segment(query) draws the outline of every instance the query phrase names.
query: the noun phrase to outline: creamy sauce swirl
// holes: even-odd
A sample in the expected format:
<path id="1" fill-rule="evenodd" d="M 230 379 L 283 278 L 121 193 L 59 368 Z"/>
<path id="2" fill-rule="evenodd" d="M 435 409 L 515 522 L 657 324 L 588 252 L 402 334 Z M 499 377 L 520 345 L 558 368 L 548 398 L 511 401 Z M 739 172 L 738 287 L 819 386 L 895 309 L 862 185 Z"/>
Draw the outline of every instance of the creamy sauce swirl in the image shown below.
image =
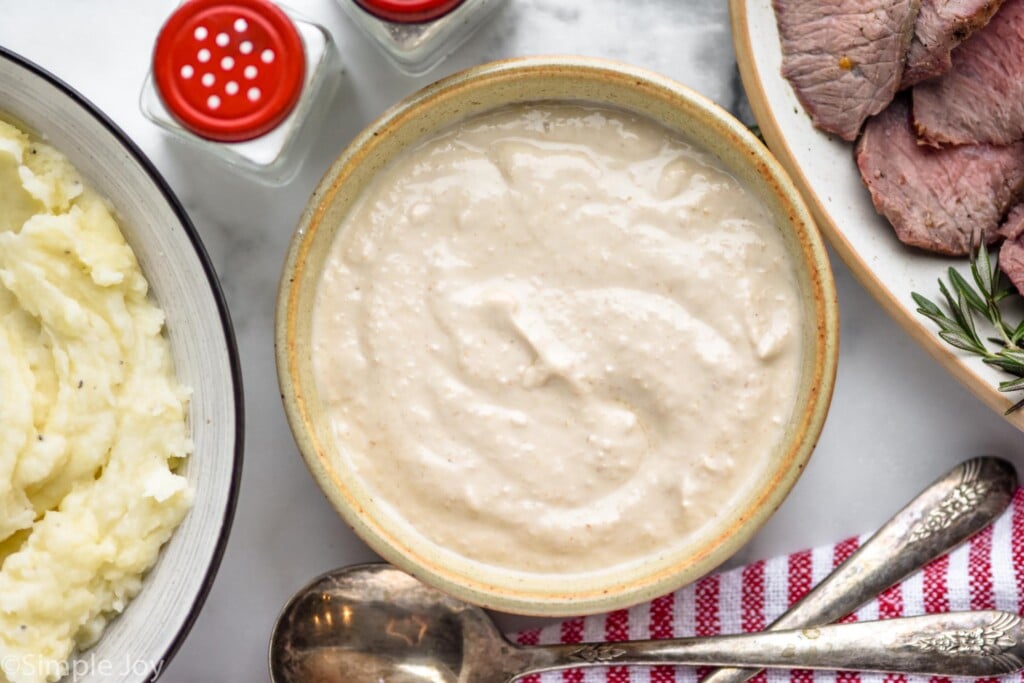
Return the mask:
<path id="1" fill-rule="evenodd" d="M 796 279 L 781 236 L 765 207 L 712 157 L 651 121 L 613 110 L 566 105 L 507 108 L 467 121 L 410 149 L 381 172 L 347 216 L 325 265 L 315 300 L 312 354 L 319 389 L 343 458 L 380 504 L 435 544 L 478 562 L 530 573 L 586 572 L 646 558 L 690 540 L 762 474 L 793 410 L 801 357 L 801 326 Z"/>

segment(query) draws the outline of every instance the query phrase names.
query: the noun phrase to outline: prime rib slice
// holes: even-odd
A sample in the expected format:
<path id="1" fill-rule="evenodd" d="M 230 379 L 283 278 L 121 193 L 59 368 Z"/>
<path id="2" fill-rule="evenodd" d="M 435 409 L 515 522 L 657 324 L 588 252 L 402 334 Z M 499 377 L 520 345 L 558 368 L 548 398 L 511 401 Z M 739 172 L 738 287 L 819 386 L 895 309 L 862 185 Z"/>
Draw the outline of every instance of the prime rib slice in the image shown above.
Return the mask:
<path id="1" fill-rule="evenodd" d="M 933 252 L 949 255 L 967 255 L 983 232 L 988 241 L 994 241 L 1002 219 L 1024 190 L 1024 142 L 1008 146 L 974 145 L 938 149 L 919 145 L 913 130 L 907 97 L 900 97 L 885 111 L 869 120 L 854 153 L 863 180 L 869 190 L 876 210 L 888 218 L 901 242 Z"/>
<path id="2" fill-rule="evenodd" d="M 918 134 L 932 145 L 987 143 L 1006 145 L 1024 138 L 1024 0 L 1006 0 L 988 24 L 953 52 L 951 69 L 944 75 L 917 85 L 913 90 L 913 111 Z"/>
<path id="3" fill-rule="evenodd" d="M 922 0 L 920 10 L 915 24 L 913 38 L 908 54 L 900 88 L 906 88 L 948 71 L 951 66 L 951 51 L 973 33 L 986 25 L 1002 4 L 1002 0 Z"/>
<path id="4" fill-rule="evenodd" d="M 1000 231 L 1006 238 L 1000 249 L 998 260 L 999 266 L 1002 271 L 1009 279 L 1019 292 L 1024 293 L 1024 205 L 1017 205 L 1011 212 Z"/>
<path id="5" fill-rule="evenodd" d="M 1009 240 L 1015 240 L 1024 234 L 1024 204 L 1018 204 L 1011 210 L 1003 224 L 999 229 L 999 234 Z"/>
<path id="6" fill-rule="evenodd" d="M 816 126 L 850 141 L 855 140 L 864 120 L 884 109 L 897 93 L 921 0 L 773 0 L 783 53 L 782 74 L 792 85 L 798 98 Z"/>

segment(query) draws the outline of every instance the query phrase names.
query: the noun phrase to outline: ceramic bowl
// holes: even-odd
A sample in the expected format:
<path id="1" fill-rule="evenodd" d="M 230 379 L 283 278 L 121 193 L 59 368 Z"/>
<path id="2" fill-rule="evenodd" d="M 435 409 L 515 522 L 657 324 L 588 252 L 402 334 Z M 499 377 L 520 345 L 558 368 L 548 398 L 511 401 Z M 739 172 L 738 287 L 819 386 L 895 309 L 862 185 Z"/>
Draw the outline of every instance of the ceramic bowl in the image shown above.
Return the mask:
<path id="1" fill-rule="evenodd" d="M 357 137 L 327 172 L 302 217 L 287 257 L 278 299 L 276 336 L 278 372 L 287 414 L 301 452 L 314 476 L 339 513 L 372 548 L 389 561 L 429 583 L 473 603 L 508 612 L 539 615 L 572 615 L 600 612 L 641 602 L 694 581 L 733 554 L 768 518 L 785 497 L 806 464 L 825 419 L 834 382 L 838 328 L 834 285 L 822 242 L 807 209 L 789 179 L 761 142 L 736 120 L 708 100 L 674 81 L 630 66 L 587 58 L 541 57 L 510 60 L 475 67 L 429 86 L 392 108 Z M 686 546 L 630 570 L 617 568 L 571 577 L 525 575 L 470 562 L 439 550 L 420 536 L 401 529 L 378 506 L 347 467 L 332 436 L 315 383 L 310 355 L 311 313 L 321 268 L 344 216 L 376 173 L 411 144 L 464 118 L 507 105 L 542 101 L 593 103 L 627 110 L 655 120 L 718 157 L 725 167 L 763 199 L 782 232 L 797 273 L 805 321 L 802 331 L 805 351 L 795 409 L 781 445 L 772 455 L 764 478 Z"/>
<path id="2" fill-rule="evenodd" d="M 193 390 L 188 417 L 195 449 L 182 470 L 196 492 L 191 511 L 162 550 L 158 562 L 145 578 L 142 590 L 119 617 L 113 620 L 98 643 L 68 666 L 76 683 L 144 683 L 163 670 L 191 627 L 209 589 L 225 546 L 237 495 L 242 453 L 242 401 L 240 368 L 228 312 L 212 266 L 187 215 L 157 171 L 128 137 L 84 98 L 48 72 L 10 52 L 0 49 L 0 115 L 49 143 L 64 154 L 98 193 L 108 199 L 150 285 L 151 295 L 166 314 L 166 328 L 178 377 Z"/>

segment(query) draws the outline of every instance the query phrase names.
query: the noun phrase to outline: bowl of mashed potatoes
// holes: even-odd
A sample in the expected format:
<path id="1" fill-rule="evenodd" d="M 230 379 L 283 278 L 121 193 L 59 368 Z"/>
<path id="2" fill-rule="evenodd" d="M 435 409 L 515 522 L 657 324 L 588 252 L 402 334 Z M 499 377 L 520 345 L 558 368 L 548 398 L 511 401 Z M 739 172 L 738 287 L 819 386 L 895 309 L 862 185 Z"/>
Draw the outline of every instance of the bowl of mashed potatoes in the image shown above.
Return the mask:
<path id="1" fill-rule="evenodd" d="M 62 680 L 143 683 L 161 674 L 197 615 L 222 554 L 235 503 L 241 460 L 241 383 L 236 349 L 228 315 L 213 269 L 186 214 L 153 167 L 123 133 L 78 94 L 40 68 L 0 48 L 0 512 L 0 683 L 38 683 Z"/>
<path id="2" fill-rule="evenodd" d="M 585 58 L 535 57 L 483 65 L 431 85 L 384 114 L 355 140 L 327 173 L 302 217 L 284 268 L 277 313 L 277 361 L 286 411 L 304 458 L 329 499 L 358 534 L 384 558 L 436 586 L 482 606 L 523 614 L 570 615 L 602 612 L 648 600 L 700 577 L 734 553 L 778 507 L 806 464 L 827 414 L 835 374 L 838 328 L 834 287 L 823 245 L 805 206 L 778 164 L 751 133 L 716 105 L 676 82 L 631 66 Z"/>

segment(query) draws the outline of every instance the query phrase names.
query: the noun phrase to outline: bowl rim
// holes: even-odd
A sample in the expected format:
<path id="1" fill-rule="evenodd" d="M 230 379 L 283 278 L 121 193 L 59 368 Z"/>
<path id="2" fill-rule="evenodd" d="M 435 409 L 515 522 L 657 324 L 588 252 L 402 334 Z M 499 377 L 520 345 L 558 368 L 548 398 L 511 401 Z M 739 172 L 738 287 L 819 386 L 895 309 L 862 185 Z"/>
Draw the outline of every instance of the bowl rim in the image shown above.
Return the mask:
<path id="1" fill-rule="evenodd" d="M 161 657 L 153 659 L 161 667 L 146 674 L 146 681 L 163 672 L 180 649 L 194 624 L 210 592 L 225 552 L 238 501 L 244 456 L 244 395 L 240 360 L 235 333 L 224 293 L 211 260 L 191 219 L 167 182 L 145 154 L 117 124 L 81 93 L 51 72 L 12 50 L 0 46 L 0 60 L 5 60 L 48 82 L 110 132 L 123 148 L 142 168 L 172 210 L 189 240 L 204 272 L 219 315 L 229 360 L 233 398 L 236 406 L 234 430 L 235 444 L 232 456 L 232 475 L 221 527 L 211 559 L 189 612 Z"/>
<path id="2" fill-rule="evenodd" d="M 325 496 L 357 535 L 386 560 L 430 584 L 474 604 L 507 612 L 538 616 L 575 616 L 602 612 L 638 604 L 690 583 L 713 570 L 755 534 L 784 500 L 803 471 L 824 425 L 834 388 L 838 358 L 838 302 L 829 259 L 814 219 L 787 173 L 755 135 L 721 107 L 685 85 L 646 69 L 607 59 L 564 55 L 543 55 L 500 60 L 475 66 L 426 86 L 393 105 L 355 137 L 326 172 L 303 213 L 291 241 L 280 279 L 275 324 L 275 352 L 282 402 L 299 451 Z M 736 151 L 780 208 L 776 216 L 788 216 L 794 253 L 803 254 L 809 289 L 803 296 L 802 311 L 815 314 L 804 329 L 816 342 L 808 346 L 804 372 L 808 373 L 806 405 L 795 405 L 794 414 L 799 418 L 778 466 L 767 472 L 768 484 L 759 484 L 726 530 L 705 540 L 692 560 L 672 562 L 670 566 L 641 576 L 638 571 L 627 581 L 584 593 L 571 588 L 543 595 L 510 585 L 497 586 L 447 569 L 444 562 L 422 555 L 380 528 L 333 475 L 329 457 L 318 448 L 312 416 L 307 408 L 309 389 L 301 384 L 299 360 L 309 349 L 300 349 L 296 342 L 302 275 L 320 222 L 334 195 L 361 162 L 365 162 L 377 139 L 464 88 L 472 92 L 526 78 L 552 75 L 610 79 L 648 89 L 647 96 L 666 98 L 685 105 L 722 147 Z"/>

